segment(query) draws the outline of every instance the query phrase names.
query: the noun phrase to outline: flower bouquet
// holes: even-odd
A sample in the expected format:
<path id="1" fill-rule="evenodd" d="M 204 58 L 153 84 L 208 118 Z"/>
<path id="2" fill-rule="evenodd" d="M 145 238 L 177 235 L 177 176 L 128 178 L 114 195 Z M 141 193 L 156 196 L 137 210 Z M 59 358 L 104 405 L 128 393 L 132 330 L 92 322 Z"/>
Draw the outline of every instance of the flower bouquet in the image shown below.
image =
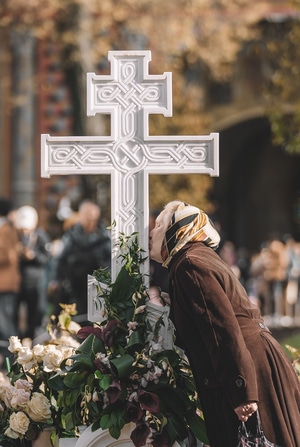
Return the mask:
<path id="1" fill-rule="evenodd" d="M 56 323 L 53 316 L 52 323 L 48 325 L 49 339 L 45 345 L 36 344 L 33 348 L 23 343 L 17 336 L 10 336 L 8 350 L 14 355 L 14 360 L 9 369 L 8 376 L 9 380 L 3 376 L 0 385 L 0 445 L 4 447 L 26 446 L 36 439 L 41 431 L 51 427 L 61 427 L 56 422 L 59 415 L 56 404 L 57 393 L 48 386 L 48 379 L 57 373 L 63 360 L 69 358 L 79 344 L 76 340 L 75 335 L 78 330 L 79 326 L 71 322 L 71 314 L 76 313 L 75 307 L 62 305 L 63 309 Z"/>
<path id="2" fill-rule="evenodd" d="M 48 385 L 57 393 L 57 403 L 59 410 L 61 430 L 74 430 L 81 425 L 92 425 L 92 430 L 107 429 L 113 438 L 119 438 L 124 425 L 130 422 L 135 425 L 130 437 L 136 447 L 147 445 L 168 447 L 187 438 L 206 442 L 207 438 L 191 371 L 185 357 L 175 346 L 165 348 L 163 335 L 166 324 L 164 307 L 157 306 L 157 318 L 153 320 L 153 305 L 151 308 L 152 318 L 148 318 L 149 295 L 144 284 L 143 276 L 140 272 L 140 264 L 145 260 L 138 244 L 137 233 L 129 237 L 121 235 L 119 241 L 122 263 L 120 271 L 114 283 L 111 282 L 109 272 L 101 269 L 93 273 L 99 284 L 99 302 L 102 307 L 103 321 L 92 326 L 81 328 L 76 335 L 83 340 L 73 356 L 61 364 L 61 370 L 48 381 Z"/>

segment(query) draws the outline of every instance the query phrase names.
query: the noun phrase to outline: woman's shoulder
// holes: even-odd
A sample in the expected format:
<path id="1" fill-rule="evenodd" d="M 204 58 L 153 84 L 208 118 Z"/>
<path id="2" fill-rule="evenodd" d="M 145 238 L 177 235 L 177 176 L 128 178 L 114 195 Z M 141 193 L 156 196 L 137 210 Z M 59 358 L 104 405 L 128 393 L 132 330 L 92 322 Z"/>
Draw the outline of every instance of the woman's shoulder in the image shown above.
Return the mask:
<path id="1" fill-rule="evenodd" d="M 207 246 L 202 242 L 189 242 L 174 256 L 172 265 L 183 268 L 188 266 L 195 265 L 204 267 L 210 264 L 215 264 L 220 258 L 216 252 L 211 248 Z"/>

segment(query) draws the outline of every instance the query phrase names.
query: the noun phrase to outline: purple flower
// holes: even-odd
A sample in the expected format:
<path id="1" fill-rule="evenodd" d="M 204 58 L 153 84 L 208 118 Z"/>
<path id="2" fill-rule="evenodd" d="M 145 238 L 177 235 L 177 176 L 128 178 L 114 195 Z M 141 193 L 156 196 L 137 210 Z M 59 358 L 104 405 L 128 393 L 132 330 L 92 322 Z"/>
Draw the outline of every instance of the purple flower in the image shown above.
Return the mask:
<path id="1" fill-rule="evenodd" d="M 150 433 L 150 429 L 148 425 L 141 423 L 142 424 L 137 424 L 136 428 L 132 431 L 130 437 L 135 447 L 141 447 L 145 445 L 148 437 Z"/>
<path id="2" fill-rule="evenodd" d="M 128 403 L 125 415 L 126 420 L 129 422 L 135 422 L 135 423 L 142 419 L 144 413 L 138 404 L 134 403 L 130 402 L 132 403 Z"/>
<path id="3" fill-rule="evenodd" d="M 102 329 L 97 327 L 87 326 L 86 326 L 82 328 L 77 332 L 77 337 L 81 339 L 86 339 L 90 334 L 94 334 L 95 336 L 101 340 L 102 340 Z"/>
<path id="4" fill-rule="evenodd" d="M 103 374 L 109 374 L 110 372 L 110 367 L 109 369 L 108 365 L 104 364 L 100 358 L 96 358 L 93 362 L 94 366 Z"/>
<path id="5" fill-rule="evenodd" d="M 164 433 L 156 434 L 154 437 L 152 442 L 152 446 L 155 447 L 171 447 L 171 444 L 169 436 L 168 437 L 167 433 L 163 432 Z"/>
<path id="6" fill-rule="evenodd" d="M 159 412 L 159 406 L 160 402 L 158 397 L 156 394 L 148 392 L 143 390 L 139 390 L 138 395 L 138 400 L 140 404 L 142 410 L 146 410 L 152 412 L 150 413 L 155 413 Z"/>
<path id="7" fill-rule="evenodd" d="M 109 347 L 112 347 L 113 345 L 114 331 L 115 329 L 118 325 L 118 321 L 116 320 L 110 320 L 107 324 L 103 329 L 102 338 L 103 342 Z"/>
<path id="8" fill-rule="evenodd" d="M 113 380 L 113 381 L 109 387 L 106 392 L 109 402 L 110 403 L 112 404 L 116 402 L 119 398 L 121 394 L 121 386 L 119 381 L 115 380 Z"/>
<path id="9" fill-rule="evenodd" d="M 95 335 L 96 337 L 102 341 L 110 348 L 113 344 L 114 329 L 118 326 L 118 321 L 114 319 L 115 320 L 110 320 L 106 325 L 106 326 L 102 328 L 90 326 L 86 326 L 80 329 L 77 333 L 78 338 L 85 339 L 91 334 Z"/>

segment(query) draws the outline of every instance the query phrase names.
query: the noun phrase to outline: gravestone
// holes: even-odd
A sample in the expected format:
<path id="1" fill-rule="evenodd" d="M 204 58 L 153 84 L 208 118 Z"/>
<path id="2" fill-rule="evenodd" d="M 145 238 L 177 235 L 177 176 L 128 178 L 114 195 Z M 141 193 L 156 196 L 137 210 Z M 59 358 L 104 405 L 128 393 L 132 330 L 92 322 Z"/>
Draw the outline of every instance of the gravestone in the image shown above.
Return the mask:
<path id="1" fill-rule="evenodd" d="M 41 176 L 47 178 L 53 175 L 111 174 L 111 221 L 116 223 L 112 233 L 112 276 L 114 280 L 119 270 L 118 252 L 115 245 L 121 232 L 128 235 L 138 231 L 140 246 L 148 257 L 149 189 L 149 174 L 207 174 L 211 176 L 219 176 L 218 143 L 218 133 L 213 133 L 206 136 L 149 136 L 149 114 L 162 114 L 167 117 L 172 115 L 172 91 L 171 80 L 172 74 L 168 72 L 161 75 L 149 74 L 150 51 L 109 51 L 108 56 L 112 74 L 106 75 L 87 74 L 87 115 L 91 116 L 99 113 L 111 116 L 111 132 L 110 136 L 60 137 L 52 137 L 45 134 L 41 136 Z M 96 322 L 98 317 L 96 309 L 93 305 L 88 318 Z M 149 262 L 145 262 L 143 269 L 147 275 L 149 269 Z"/>

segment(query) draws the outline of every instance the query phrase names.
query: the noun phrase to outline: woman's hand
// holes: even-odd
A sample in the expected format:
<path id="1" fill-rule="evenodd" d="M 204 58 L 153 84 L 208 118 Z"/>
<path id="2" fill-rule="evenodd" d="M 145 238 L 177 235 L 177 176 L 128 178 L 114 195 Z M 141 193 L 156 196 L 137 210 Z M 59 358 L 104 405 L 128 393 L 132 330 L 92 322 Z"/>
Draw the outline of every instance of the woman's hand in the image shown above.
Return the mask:
<path id="1" fill-rule="evenodd" d="M 239 420 L 245 422 L 247 421 L 250 416 L 251 416 L 257 411 L 258 407 L 256 402 L 250 402 L 252 401 L 244 403 L 240 406 L 235 408 L 234 410 L 237 415 Z"/>
<path id="2" fill-rule="evenodd" d="M 155 286 L 152 286 L 149 288 L 148 295 L 151 303 L 161 306 L 165 306 L 166 305 L 170 306 L 170 301 L 169 294 L 165 292 L 161 292 L 160 288 Z"/>

